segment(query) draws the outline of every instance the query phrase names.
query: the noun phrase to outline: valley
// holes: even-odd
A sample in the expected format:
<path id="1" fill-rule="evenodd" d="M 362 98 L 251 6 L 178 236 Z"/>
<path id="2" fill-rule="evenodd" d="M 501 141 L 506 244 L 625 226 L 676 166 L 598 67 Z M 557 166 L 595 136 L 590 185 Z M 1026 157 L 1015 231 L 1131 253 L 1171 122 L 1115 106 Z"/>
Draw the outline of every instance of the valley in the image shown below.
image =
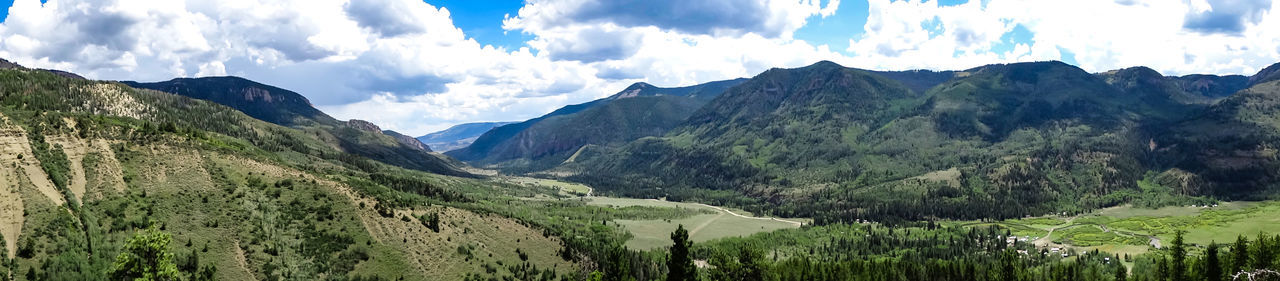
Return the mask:
<path id="1" fill-rule="evenodd" d="M 1076 1 L 979 0 L 513 0 L 499 1 L 427 0 L 236 1 L 14 0 L 0 3 L 0 281 L 1229 281 L 1280 281 L 1280 0 L 1114 0 Z"/>
<path id="2" fill-rule="evenodd" d="M 642 250 L 662 249 L 671 245 L 670 234 L 679 225 L 683 225 L 688 229 L 691 241 L 698 243 L 721 238 L 746 236 L 751 234 L 800 227 L 804 223 L 796 220 L 765 217 L 756 217 L 729 210 L 719 207 L 697 203 L 672 202 L 655 199 L 643 199 L 596 197 L 585 198 L 591 205 L 609 206 L 614 208 L 632 206 L 647 206 L 667 208 L 684 208 L 698 210 L 708 210 L 713 213 L 703 213 L 687 218 L 671 220 L 620 220 L 614 221 L 618 226 L 632 234 L 632 238 L 626 242 L 626 246 L 633 249 Z"/>
<path id="3" fill-rule="evenodd" d="M 336 121 L 287 90 L 232 78 L 180 80 L 151 84 L 82 80 L 31 69 L 0 70 L 0 162 L 0 178 L 5 179 L 0 221 L 6 255 L 4 271 L 15 280 L 81 279 L 114 270 L 113 257 L 127 254 L 126 245 L 147 232 L 168 235 L 178 274 L 194 280 L 483 280 L 493 278 L 532 280 L 582 280 L 598 275 L 618 280 L 661 280 L 677 239 L 687 239 L 687 254 L 710 277 L 758 266 L 757 274 L 804 280 L 871 278 L 891 280 L 948 279 L 1106 280 L 1118 272 L 1137 277 L 1165 274 L 1171 251 L 1184 251 L 1199 259 L 1217 244 L 1258 245 L 1248 268 L 1267 269 L 1272 233 L 1280 233 L 1280 205 L 1270 184 L 1271 103 L 1280 81 L 1256 85 L 1215 102 L 1180 90 L 1152 93 L 1125 83 L 1162 79 L 1140 69 L 1092 75 L 1058 62 L 986 66 L 961 72 L 870 72 L 822 62 L 804 68 L 771 70 L 756 77 L 672 89 L 638 83 L 611 97 L 565 108 L 527 122 L 492 125 L 469 146 L 440 155 L 418 140 L 362 120 Z M 1207 126 L 1249 133 L 1242 136 L 1204 130 Z M 596 134 L 619 126 L 636 130 Z M 289 106 L 262 106 L 266 98 Z"/>
<path id="4" fill-rule="evenodd" d="M 722 207 L 693 202 L 676 202 L 659 199 L 649 199 L 591 196 L 592 188 L 584 185 L 547 179 L 522 177 L 504 177 L 503 180 L 526 185 L 560 189 L 564 195 L 571 197 L 557 199 L 584 202 L 590 206 L 598 206 L 616 209 L 624 209 L 628 207 L 644 207 L 657 213 L 667 212 L 674 210 L 691 215 L 677 218 L 634 219 L 621 219 L 612 221 L 613 226 L 630 233 L 630 238 L 626 240 L 625 246 L 630 249 L 645 251 L 665 248 L 671 245 L 670 234 L 679 224 L 689 229 L 690 239 L 695 242 L 703 242 L 720 238 L 748 236 L 755 233 L 772 231 L 780 229 L 797 228 L 813 221 L 805 219 L 789 219 L 770 217 L 758 217 L 741 210 L 733 210 Z"/>

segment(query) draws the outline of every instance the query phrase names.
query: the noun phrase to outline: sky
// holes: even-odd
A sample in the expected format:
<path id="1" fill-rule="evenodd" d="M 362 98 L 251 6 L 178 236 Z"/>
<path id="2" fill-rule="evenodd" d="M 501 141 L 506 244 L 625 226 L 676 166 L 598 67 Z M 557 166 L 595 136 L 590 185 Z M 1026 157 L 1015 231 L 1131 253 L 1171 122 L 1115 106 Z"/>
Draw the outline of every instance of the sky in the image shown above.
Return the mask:
<path id="1" fill-rule="evenodd" d="M 1146 65 L 1166 75 L 1205 74 L 1251 74 L 1280 60 L 1280 16 L 1271 0 L 1084 0 L 1062 1 L 1022 0 L 610 0 L 206 0 L 0 0 L 0 4 L 0 57 L 30 67 L 60 69 L 103 80 L 165 81 L 172 78 L 234 75 L 299 92 L 322 110 L 339 119 L 363 119 L 409 135 L 421 135 L 465 122 L 526 120 L 561 107 L 609 96 L 639 81 L 661 86 L 683 86 L 755 75 L 773 67 L 802 67 L 825 59 L 850 67 L 880 70 L 956 70 L 996 63 L 1061 60 L 1091 72 Z"/>

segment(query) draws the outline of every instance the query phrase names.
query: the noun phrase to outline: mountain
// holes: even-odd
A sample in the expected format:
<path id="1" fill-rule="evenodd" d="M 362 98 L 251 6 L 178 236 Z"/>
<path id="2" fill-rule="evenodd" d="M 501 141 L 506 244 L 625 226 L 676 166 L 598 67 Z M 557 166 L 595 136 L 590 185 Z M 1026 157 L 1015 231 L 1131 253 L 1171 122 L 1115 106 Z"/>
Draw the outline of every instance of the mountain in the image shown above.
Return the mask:
<path id="1" fill-rule="evenodd" d="M 399 142 L 404 145 L 420 150 L 430 152 L 432 151 L 430 147 L 427 144 L 423 143 L 416 138 L 406 135 L 400 133 L 392 130 L 382 130 L 382 133 L 386 135 L 391 136 Z"/>
<path id="2" fill-rule="evenodd" d="M 514 123 L 516 122 L 480 122 L 478 123 L 468 123 L 456 125 L 444 130 L 428 134 L 417 138 L 421 142 L 440 151 L 449 151 L 468 146 L 478 137 L 483 134 L 496 127 Z"/>
<path id="3" fill-rule="evenodd" d="M 211 101 L 237 109 L 255 118 L 269 122 L 286 126 L 292 126 L 308 124 L 334 124 L 338 121 L 318 110 L 303 96 L 294 92 L 238 77 L 205 77 L 201 78 L 178 78 L 164 82 L 145 83 L 126 81 L 121 82 L 132 87 L 150 89 L 200 99 Z"/>
<path id="4" fill-rule="evenodd" d="M 1182 172 L 1175 185 L 1182 192 L 1201 194 L 1230 199 L 1266 199 L 1280 188 L 1276 183 L 1280 176 L 1280 161 L 1276 161 L 1274 148 L 1280 141 L 1280 80 L 1250 79 L 1254 81 L 1263 81 L 1226 98 L 1199 114 L 1173 126 L 1161 138 L 1151 141 L 1154 148 L 1161 151 L 1165 164 Z M 1264 70 L 1253 78 L 1272 74 L 1268 70 Z"/>
<path id="5" fill-rule="evenodd" d="M 79 75 L 65 71 L 48 69 L 34 69 L 37 70 L 42 71 L 50 73 L 67 78 L 76 79 L 80 79 L 82 80 L 86 78 Z M 8 61 L 9 60 L 0 59 L 0 69 L 9 69 L 28 70 L 28 68 L 18 64 Z"/>
<path id="6" fill-rule="evenodd" d="M 637 140 L 625 145 L 580 152 L 574 161 L 551 171 L 570 179 L 591 184 L 599 191 L 632 196 L 699 200 L 742 205 L 752 210 L 769 210 L 783 215 L 812 216 L 822 221 L 846 221 L 859 218 L 1012 217 L 1114 205 L 1125 200 L 1144 201 L 1137 183 L 1149 169 L 1161 173 L 1162 164 L 1154 160 L 1146 144 L 1169 125 L 1206 108 L 1205 103 L 1183 90 L 1172 80 L 1142 67 L 1096 76 L 1061 61 L 989 65 L 961 71 L 925 92 L 880 73 L 843 67 L 827 61 L 806 67 L 769 70 L 721 94 L 664 136 Z"/>
<path id="7" fill-rule="evenodd" d="M 575 152 L 592 145 L 611 145 L 620 144 L 643 137 L 661 135 L 682 122 L 694 111 L 729 88 L 742 83 L 746 79 L 734 79 L 684 87 L 670 88 L 657 87 L 646 83 L 636 83 L 611 96 L 582 104 L 566 106 L 546 115 L 523 122 L 497 127 L 481 135 L 468 147 L 447 152 L 449 156 L 478 165 L 485 165 L 515 171 L 529 171 L 546 169 L 571 159 Z"/>
<path id="8" fill-rule="evenodd" d="M 960 72 L 954 71 L 911 70 L 906 71 L 868 71 L 882 77 L 897 81 L 901 83 L 908 88 L 918 93 L 923 93 L 932 88 L 938 85 L 954 78 Z"/>
<path id="9" fill-rule="evenodd" d="M 1276 63 L 1269 66 L 1263 69 L 1254 75 L 1250 77 L 1248 84 L 1250 87 L 1268 82 L 1280 80 L 1280 63 Z"/>
<path id="10" fill-rule="evenodd" d="M 182 280 L 461 280 L 473 275 L 507 279 L 513 276 L 559 276 L 579 272 L 582 263 L 562 258 L 562 251 L 594 259 L 592 241 L 563 233 L 602 238 L 623 236 L 611 228 L 586 228 L 613 216 L 590 216 L 607 209 L 575 206 L 581 216 L 538 202 L 523 203 L 517 208 L 487 202 L 521 201 L 509 194 L 550 197 L 555 191 L 537 190 L 481 179 L 448 176 L 401 168 L 342 151 L 322 131 L 287 127 L 256 119 L 238 110 L 213 102 L 110 82 L 67 78 L 50 72 L 25 69 L 0 69 L 0 227 L 7 262 L 0 273 L 21 280 L 97 280 L 106 278 L 120 255 L 137 246 L 141 233 L 150 233 L 148 242 L 159 254 L 170 255 Z M 365 131 L 364 122 L 343 122 L 341 131 Z"/>
<path id="11" fill-rule="evenodd" d="M 1218 99 L 1226 97 L 1246 88 L 1249 83 L 1249 77 L 1240 75 L 1227 75 L 1223 76 L 1198 74 L 1193 74 L 1173 78 L 1185 91 L 1198 94 L 1211 99 Z"/>
<path id="12" fill-rule="evenodd" d="M 202 78 L 179 78 L 163 82 L 143 83 L 129 81 L 121 82 L 132 87 L 155 90 L 213 102 L 234 108 L 254 118 L 272 123 L 303 130 L 316 135 L 333 147 L 345 152 L 367 157 L 383 162 L 408 168 L 443 174 L 463 176 L 469 175 L 450 160 L 431 153 L 428 147 L 413 139 L 386 134 L 374 124 L 360 120 L 340 121 L 318 110 L 303 96 L 295 92 L 237 77 L 206 77 Z"/>

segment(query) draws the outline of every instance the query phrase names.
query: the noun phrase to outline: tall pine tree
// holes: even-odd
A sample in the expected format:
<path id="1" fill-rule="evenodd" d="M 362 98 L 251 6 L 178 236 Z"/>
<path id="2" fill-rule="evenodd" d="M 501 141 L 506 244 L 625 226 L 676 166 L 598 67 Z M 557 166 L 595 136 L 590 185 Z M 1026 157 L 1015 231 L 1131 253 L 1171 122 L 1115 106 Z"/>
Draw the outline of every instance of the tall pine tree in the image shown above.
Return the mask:
<path id="1" fill-rule="evenodd" d="M 1251 264 L 1253 269 L 1269 269 L 1272 263 L 1274 258 L 1272 246 L 1273 241 L 1267 241 L 1269 240 L 1266 235 L 1259 233 L 1258 237 L 1254 244 L 1256 244 L 1252 247 L 1252 262 Z"/>
<path id="2" fill-rule="evenodd" d="M 1203 275 L 1205 281 L 1221 281 L 1223 276 L 1222 269 L 1218 255 L 1218 251 L 1219 245 L 1215 242 L 1211 242 L 1205 251 L 1203 264 L 1204 268 Z"/>
<path id="3" fill-rule="evenodd" d="M 1231 253 L 1232 259 L 1228 274 L 1235 274 L 1242 271 L 1248 270 L 1249 257 L 1248 243 L 1246 238 L 1241 234 L 1231 249 Z"/>
<path id="4" fill-rule="evenodd" d="M 1174 281 L 1187 281 L 1186 270 L 1186 262 L 1185 262 L 1187 251 L 1184 244 L 1183 235 L 1183 231 L 1179 230 L 1175 234 L 1170 254 L 1171 255 L 1169 269 L 1169 280 Z"/>
<path id="5" fill-rule="evenodd" d="M 683 227 L 683 225 L 678 225 L 677 229 L 671 234 L 671 238 L 674 243 L 670 250 L 670 255 L 667 261 L 668 272 L 667 277 L 667 281 L 676 281 L 697 280 L 697 272 L 689 253 L 692 243 L 688 237 L 688 233 Z"/>

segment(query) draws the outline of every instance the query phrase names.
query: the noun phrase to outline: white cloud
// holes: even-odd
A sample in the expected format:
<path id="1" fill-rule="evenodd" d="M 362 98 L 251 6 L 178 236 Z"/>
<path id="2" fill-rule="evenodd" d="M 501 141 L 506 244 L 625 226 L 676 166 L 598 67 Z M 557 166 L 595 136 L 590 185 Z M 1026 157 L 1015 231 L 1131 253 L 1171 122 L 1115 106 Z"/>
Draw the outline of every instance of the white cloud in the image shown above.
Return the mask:
<path id="1" fill-rule="evenodd" d="M 1058 49 L 1070 52 L 1083 69 L 1094 72 L 1140 65 L 1148 66 L 1170 75 L 1195 73 L 1250 74 L 1280 59 L 1280 14 L 1274 13 L 1276 4 L 1251 1 L 1246 5 L 1231 1 L 1115 1 L 1107 0 L 1055 1 L 1029 1 L 1007 0 L 975 1 L 962 5 L 939 7 L 936 2 L 870 0 L 869 17 L 863 37 L 850 40 L 850 48 L 855 66 L 883 69 L 927 68 L 932 69 L 957 69 L 999 62 L 1063 59 L 1064 55 Z M 1231 17 L 1240 25 L 1238 29 L 1219 32 L 1205 32 L 1206 28 L 1193 28 L 1190 23 L 1200 15 L 1216 11 L 1242 17 Z M 1003 35 L 1021 24 L 1033 34 L 1032 41 L 1004 50 L 997 48 Z M 939 29 L 925 28 L 935 24 Z"/>
<path id="2" fill-rule="evenodd" d="M 662 86 L 679 86 L 754 75 L 771 67 L 796 67 L 827 59 L 849 66 L 876 69 L 958 69 L 998 62 L 1060 59 L 1069 51 L 1086 71 L 1100 71 L 1136 65 L 1148 65 L 1167 74 L 1202 73 L 1250 73 L 1280 59 L 1280 21 L 1273 7 L 1259 12 L 1264 2 L 1099 0 L 1060 2 L 1004 0 L 979 1 L 940 8 L 935 2 L 871 0 L 864 33 L 851 40 L 846 51 L 792 38 L 811 19 L 835 15 L 838 0 L 706 0 L 674 1 L 532 0 L 501 24 L 505 30 L 533 35 L 527 46 L 513 50 L 479 44 L 453 24 L 450 11 L 415 0 L 236 0 L 212 1 L 52 0 L 42 6 L 39 0 L 17 0 L 0 29 L 0 56 L 28 66 L 69 70 L 92 78 L 153 81 L 180 76 L 237 75 L 300 92 L 335 117 L 366 119 L 413 136 L 461 122 L 518 120 L 534 117 L 564 105 L 610 95 L 634 82 L 644 81 Z M 1005 36 L 1018 25 L 1032 32 L 1034 41 L 1011 44 Z M 1239 21 L 1221 20 L 1237 14 Z"/>
<path id="3" fill-rule="evenodd" d="M 0 31 L 0 56 L 31 66 L 64 69 L 99 79 L 156 81 L 178 76 L 238 75 L 302 93 L 336 118 L 363 118 L 412 135 L 460 122 L 514 120 L 534 117 L 560 106 L 609 95 L 636 81 L 675 86 L 753 75 L 770 67 L 804 65 L 823 58 L 838 59 L 839 54 L 789 37 L 810 17 L 832 15 L 839 1 L 734 1 L 708 0 L 679 3 L 690 7 L 679 20 L 653 13 L 626 18 L 623 13 L 551 23 L 558 9 L 573 8 L 574 1 L 541 1 L 528 3 L 518 17 L 506 19 L 504 27 L 535 35 L 528 48 L 509 50 L 479 44 L 453 25 L 449 11 L 414 0 L 301 0 L 271 1 L 249 0 L 207 1 L 52 0 L 42 6 L 38 0 L 18 0 Z M 616 12 L 627 9 L 608 1 L 575 3 Z M 673 9 L 680 6 L 639 1 L 655 9 Z M 679 26 L 657 27 L 674 19 Z"/>
<path id="4" fill-rule="evenodd" d="M 740 35 L 746 33 L 754 33 L 769 37 L 788 38 L 812 16 L 829 16 L 835 13 L 840 1 L 830 0 L 825 4 L 818 0 L 700 0 L 678 1 L 628 0 L 530 0 L 519 10 L 518 15 L 504 20 L 504 28 L 511 30 L 518 29 L 534 34 L 574 25 L 595 25 L 607 23 L 623 27 L 655 27 L 687 34 L 710 35 Z"/>

